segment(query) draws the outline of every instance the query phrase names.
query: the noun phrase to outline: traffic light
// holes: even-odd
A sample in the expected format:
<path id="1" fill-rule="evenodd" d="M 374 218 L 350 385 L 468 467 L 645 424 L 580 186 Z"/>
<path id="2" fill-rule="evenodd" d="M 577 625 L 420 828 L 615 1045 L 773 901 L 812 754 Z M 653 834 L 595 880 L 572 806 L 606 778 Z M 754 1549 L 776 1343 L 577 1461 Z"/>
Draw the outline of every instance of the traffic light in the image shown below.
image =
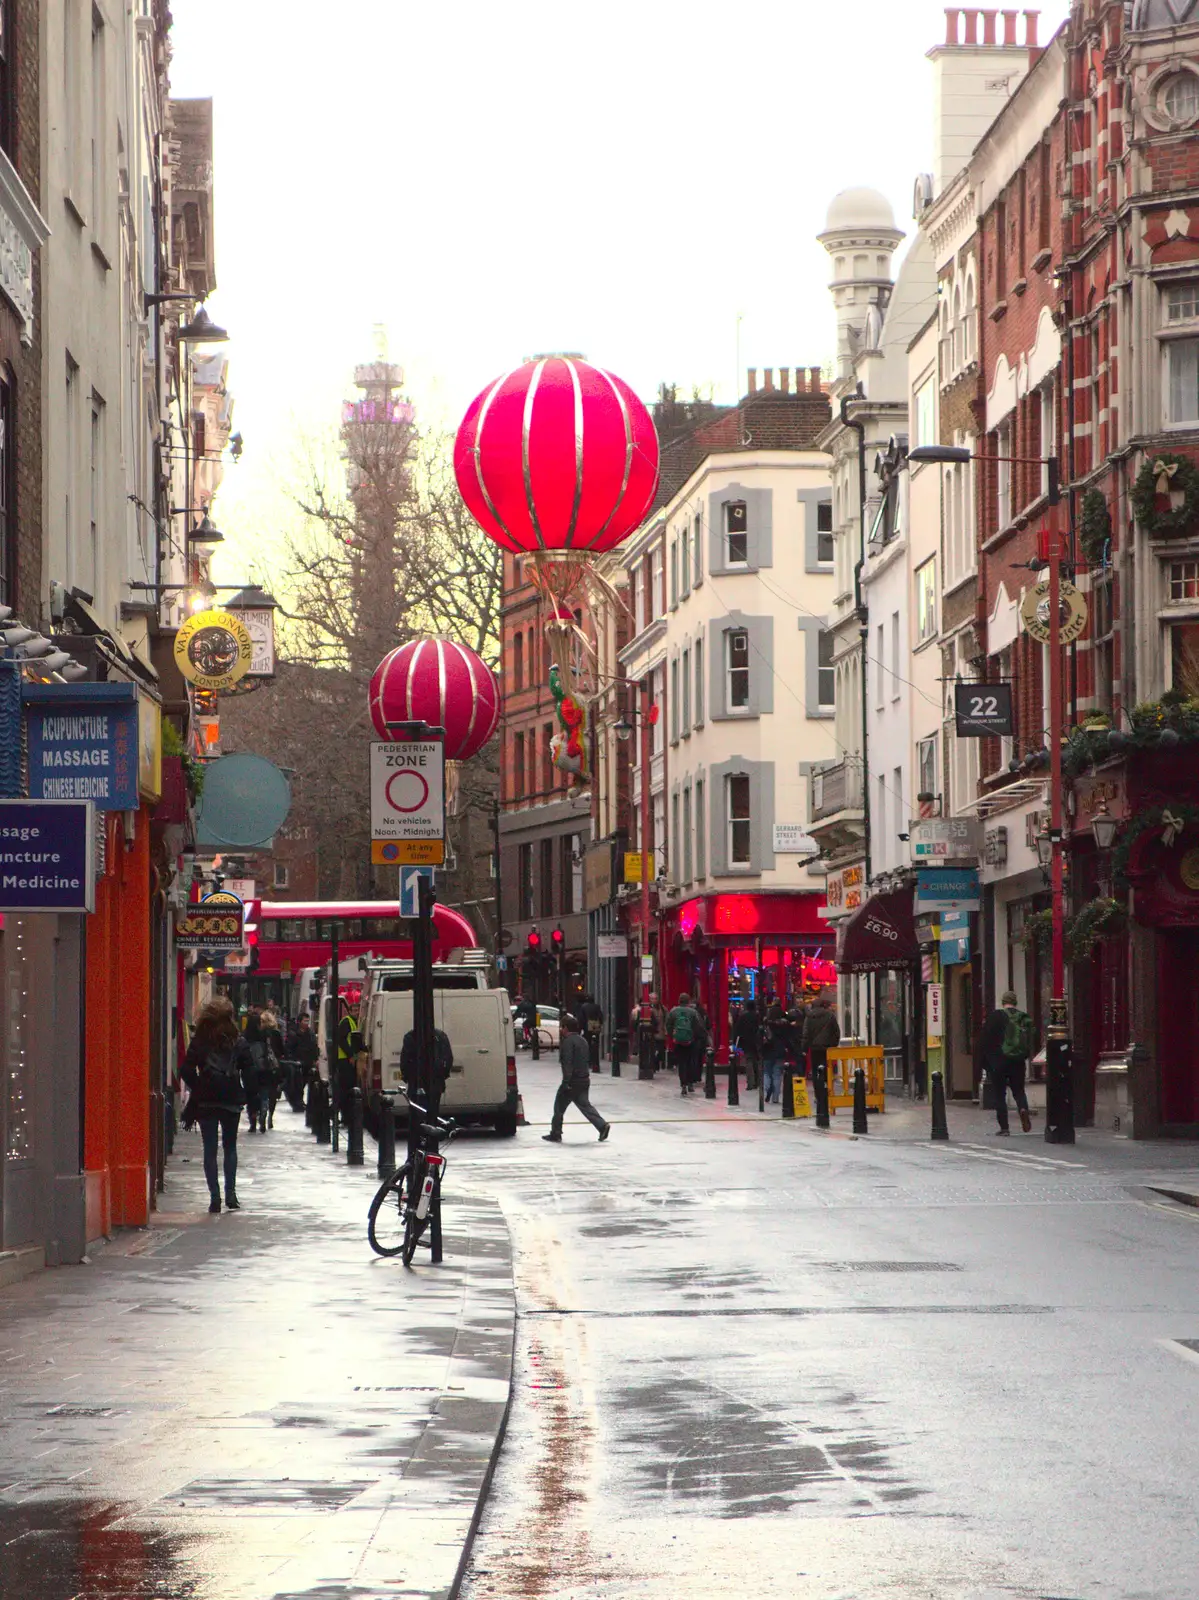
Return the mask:
<path id="1" fill-rule="evenodd" d="M 560 926 L 553 929 L 551 935 L 551 942 L 554 954 L 559 956 L 563 953 L 565 945 L 565 932 Z"/>
<path id="2" fill-rule="evenodd" d="M 526 946 L 527 952 L 531 955 L 540 955 L 542 948 L 542 941 L 540 933 L 535 926 L 527 934 Z"/>

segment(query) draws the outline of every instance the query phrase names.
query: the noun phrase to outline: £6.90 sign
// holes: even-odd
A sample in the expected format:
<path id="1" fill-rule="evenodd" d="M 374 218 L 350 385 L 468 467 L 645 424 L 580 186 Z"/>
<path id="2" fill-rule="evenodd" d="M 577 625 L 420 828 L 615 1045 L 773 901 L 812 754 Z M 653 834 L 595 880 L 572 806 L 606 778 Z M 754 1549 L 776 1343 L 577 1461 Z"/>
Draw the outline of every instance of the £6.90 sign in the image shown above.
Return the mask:
<path id="1" fill-rule="evenodd" d="M 443 744 L 438 740 L 404 742 L 379 742 L 371 744 L 371 806 L 372 840 L 396 846 L 393 858 L 398 864 L 415 863 L 437 865 L 443 861 L 445 820 Z"/>

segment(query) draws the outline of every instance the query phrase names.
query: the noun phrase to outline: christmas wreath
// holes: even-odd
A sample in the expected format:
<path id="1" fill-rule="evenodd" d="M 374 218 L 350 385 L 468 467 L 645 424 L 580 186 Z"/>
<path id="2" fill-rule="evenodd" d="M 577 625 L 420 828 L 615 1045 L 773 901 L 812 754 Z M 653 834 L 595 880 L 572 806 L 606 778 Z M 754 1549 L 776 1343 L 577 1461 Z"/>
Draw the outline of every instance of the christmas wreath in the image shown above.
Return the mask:
<path id="1" fill-rule="evenodd" d="M 1188 532 L 1199 519 L 1199 468 L 1188 458 L 1164 452 L 1146 459 L 1137 476 L 1130 497 L 1136 519 L 1150 536 L 1160 537 Z"/>
<path id="2" fill-rule="evenodd" d="M 1112 866 L 1115 882 L 1127 884 L 1127 868 L 1133 847 L 1143 834 L 1160 831 L 1163 842 L 1169 849 L 1188 826 L 1199 827 L 1199 808 L 1173 802 L 1169 804 L 1151 807 L 1139 812 L 1128 821 L 1121 833 L 1113 853 Z"/>
<path id="3" fill-rule="evenodd" d="M 1068 933 L 1071 958 L 1077 961 L 1086 958 L 1101 938 L 1121 932 L 1126 925 L 1127 916 L 1124 904 L 1114 898 L 1102 897 L 1089 902 L 1070 922 Z"/>

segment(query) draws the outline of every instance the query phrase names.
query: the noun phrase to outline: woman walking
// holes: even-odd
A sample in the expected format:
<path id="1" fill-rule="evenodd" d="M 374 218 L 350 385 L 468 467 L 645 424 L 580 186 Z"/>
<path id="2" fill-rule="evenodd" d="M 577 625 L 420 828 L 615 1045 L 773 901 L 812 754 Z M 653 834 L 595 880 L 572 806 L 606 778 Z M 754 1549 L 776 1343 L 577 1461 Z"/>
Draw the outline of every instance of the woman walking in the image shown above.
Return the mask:
<path id="1" fill-rule="evenodd" d="M 218 1135 L 223 1152 L 225 1206 L 231 1210 L 241 1209 L 236 1192 L 237 1156 L 237 1132 L 242 1107 L 246 1102 L 246 1078 L 252 1067 L 249 1051 L 237 1028 L 231 1001 L 221 996 L 201 1007 L 180 1075 L 190 1091 L 183 1124 L 188 1128 L 199 1122 L 203 1146 L 203 1166 L 211 1197 L 210 1213 L 221 1212 L 221 1195 L 217 1165 Z"/>

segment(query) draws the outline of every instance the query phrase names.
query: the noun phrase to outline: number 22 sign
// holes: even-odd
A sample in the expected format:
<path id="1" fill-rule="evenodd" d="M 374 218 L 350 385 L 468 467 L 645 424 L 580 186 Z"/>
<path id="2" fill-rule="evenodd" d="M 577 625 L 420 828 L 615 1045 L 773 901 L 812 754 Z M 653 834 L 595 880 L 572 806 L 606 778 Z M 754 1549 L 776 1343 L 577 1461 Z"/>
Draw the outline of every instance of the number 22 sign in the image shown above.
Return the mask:
<path id="1" fill-rule="evenodd" d="M 982 684 L 958 682 L 955 686 L 955 720 L 956 732 L 959 737 L 991 737 L 1012 735 L 1012 692 L 1010 683 Z"/>

